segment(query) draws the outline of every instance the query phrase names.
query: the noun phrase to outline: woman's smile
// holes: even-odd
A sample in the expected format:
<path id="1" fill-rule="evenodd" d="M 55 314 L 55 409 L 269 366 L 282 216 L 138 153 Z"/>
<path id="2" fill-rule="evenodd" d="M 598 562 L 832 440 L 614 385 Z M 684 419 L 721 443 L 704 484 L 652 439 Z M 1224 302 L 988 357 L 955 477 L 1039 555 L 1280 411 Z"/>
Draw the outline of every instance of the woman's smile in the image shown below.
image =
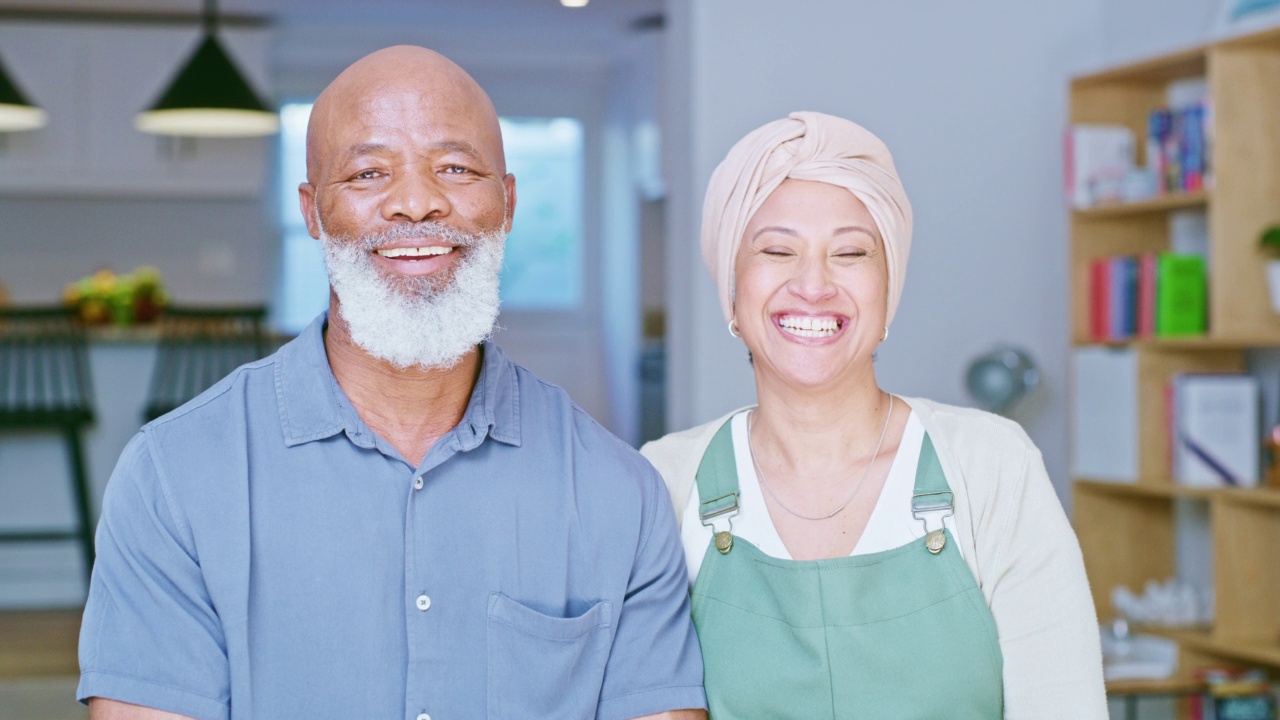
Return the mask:
<path id="1" fill-rule="evenodd" d="M 806 345 L 823 345 L 835 342 L 848 324 L 848 317 L 835 314 L 814 314 L 790 312 L 779 312 L 772 316 L 773 324 L 781 331 L 783 338 Z"/>

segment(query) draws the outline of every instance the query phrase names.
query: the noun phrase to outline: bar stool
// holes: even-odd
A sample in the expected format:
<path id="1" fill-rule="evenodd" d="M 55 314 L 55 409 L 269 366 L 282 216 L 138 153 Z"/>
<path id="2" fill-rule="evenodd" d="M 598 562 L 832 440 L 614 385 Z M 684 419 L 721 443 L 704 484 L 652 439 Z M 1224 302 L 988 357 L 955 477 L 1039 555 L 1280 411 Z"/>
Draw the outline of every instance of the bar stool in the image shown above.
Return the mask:
<path id="1" fill-rule="evenodd" d="M 85 333 L 72 310 L 64 308 L 24 308 L 0 307 L 0 430 L 51 430 L 59 432 L 64 439 L 70 464 L 72 492 L 78 526 L 72 530 L 0 532 L 0 542 L 20 543 L 75 540 L 79 542 L 85 562 L 86 576 L 91 572 L 94 559 L 93 528 L 81 431 L 94 420 Z"/>
<path id="2" fill-rule="evenodd" d="M 263 305 L 248 306 L 200 307 L 167 307 L 160 317 L 157 355 L 143 418 L 149 421 L 169 412 L 192 399 L 243 364 L 267 355 L 263 324 L 267 309 Z"/>

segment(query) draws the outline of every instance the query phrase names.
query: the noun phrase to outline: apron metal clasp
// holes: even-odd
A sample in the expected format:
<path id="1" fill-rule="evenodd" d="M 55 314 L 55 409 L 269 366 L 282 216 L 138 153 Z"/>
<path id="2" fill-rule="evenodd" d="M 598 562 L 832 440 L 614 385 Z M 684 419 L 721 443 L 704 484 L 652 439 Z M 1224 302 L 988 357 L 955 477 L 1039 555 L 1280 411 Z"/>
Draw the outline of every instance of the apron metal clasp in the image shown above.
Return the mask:
<path id="1" fill-rule="evenodd" d="M 714 534 L 713 538 L 716 549 L 723 555 L 727 555 L 733 547 L 732 522 L 731 518 L 739 513 L 738 500 L 738 493 L 734 492 L 710 500 L 700 504 L 700 518 L 703 525 L 711 527 Z M 721 530 L 716 527 L 717 519 L 723 519 L 727 529 Z"/>
<path id="2" fill-rule="evenodd" d="M 937 555 L 944 549 L 946 542 L 944 519 L 953 515 L 953 494 L 949 491 L 917 493 L 912 497 L 912 516 L 923 523 L 926 531 L 925 546 L 930 553 Z"/>

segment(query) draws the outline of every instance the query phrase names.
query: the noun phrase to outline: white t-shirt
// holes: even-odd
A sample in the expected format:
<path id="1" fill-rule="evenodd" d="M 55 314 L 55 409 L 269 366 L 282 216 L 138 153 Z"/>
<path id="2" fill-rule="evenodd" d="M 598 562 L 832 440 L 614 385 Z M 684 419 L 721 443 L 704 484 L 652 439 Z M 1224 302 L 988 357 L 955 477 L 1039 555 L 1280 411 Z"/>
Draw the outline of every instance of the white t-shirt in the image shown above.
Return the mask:
<path id="1" fill-rule="evenodd" d="M 896 548 L 924 537 L 926 532 L 924 523 L 912 517 L 911 506 L 919 457 L 925 430 L 913 411 L 907 421 L 899 447 L 882 490 L 866 526 L 851 555 L 864 555 Z M 749 541 L 766 555 L 783 559 L 792 559 L 772 522 L 750 454 L 748 443 L 747 410 L 731 418 L 731 429 L 739 488 L 739 513 L 731 519 L 734 536 Z M 700 501 L 696 485 L 683 512 L 681 531 L 691 586 L 695 581 L 712 535 L 712 527 L 702 525 L 698 510 Z M 954 537 L 956 532 L 952 515 L 942 521 Z"/>

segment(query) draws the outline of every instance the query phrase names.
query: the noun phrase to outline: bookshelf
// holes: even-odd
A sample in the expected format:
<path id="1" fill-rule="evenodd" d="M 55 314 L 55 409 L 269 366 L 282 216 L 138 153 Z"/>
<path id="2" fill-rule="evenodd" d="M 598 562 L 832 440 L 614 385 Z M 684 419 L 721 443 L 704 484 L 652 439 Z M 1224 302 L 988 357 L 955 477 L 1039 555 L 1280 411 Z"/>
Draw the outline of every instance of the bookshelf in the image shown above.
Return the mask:
<path id="1" fill-rule="evenodd" d="M 1189 502 L 1207 505 L 1214 570 L 1215 621 L 1211 628 L 1154 631 L 1179 642 L 1181 665 L 1175 682 L 1190 682 L 1197 667 L 1209 666 L 1263 667 L 1280 676 L 1280 490 L 1183 487 L 1172 481 L 1165 403 L 1167 385 L 1174 375 L 1187 372 L 1244 371 L 1247 349 L 1280 346 L 1280 316 L 1271 309 L 1257 236 L 1266 225 L 1280 221 L 1280 29 L 1221 41 L 1072 79 L 1069 88 L 1069 122 L 1123 124 L 1136 133 L 1139 164 L 1144 163 L 1147 114 L 1166 105 L 1169 83 L 1198 77 L 1206 80 L 1213 107 L 1210 127 L 1212 186 L 1203 192 L 1168 194 L 1141 201 L 1102 205 L 1070 212 L 1071 343 L 1074 349 L 1097 345 L 1128 348 L 1135 356 L 1138 415 L 1137 478 L 1132 484 L 1073 477 L 1074 518 L 1100 619 L 1115 618 L 1110 596 L 1116 584 L 1139 591 L 1148 580 L 1161 581 L 1176 574 L 1177 503 Z M 1208 330 L 1204 336 L 1100 343 L 1090 338 L 1089 264 L 1093 259 L 1168 250 L 1172 214 L 1188 210 L 1208 213 Z"/>

